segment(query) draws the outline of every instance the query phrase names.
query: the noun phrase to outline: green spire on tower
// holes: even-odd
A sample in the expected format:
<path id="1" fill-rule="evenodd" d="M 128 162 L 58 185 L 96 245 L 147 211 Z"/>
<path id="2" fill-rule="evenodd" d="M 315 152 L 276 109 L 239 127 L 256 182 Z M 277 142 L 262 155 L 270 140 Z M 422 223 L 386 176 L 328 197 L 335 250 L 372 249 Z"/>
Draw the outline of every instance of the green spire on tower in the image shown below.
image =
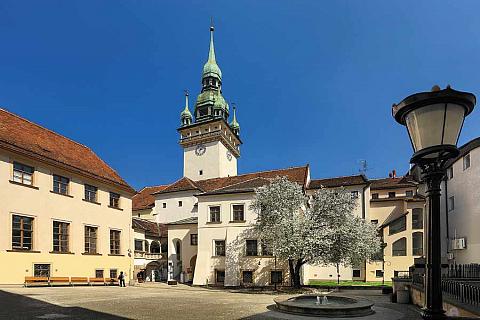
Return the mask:
<path id="1" fill-rule="evenodd" d="M 230 124 L 231 129 L 232 129 L 237 136 L 239 135 L 240 131 L 240 126 L 238 122 L 237 123 L 236 112 L 236 106 L 233 102 L 232 104 L 233 108 L 233 118 Z"/>
<path id="2" fill-rule="evenodd" d="M 210 45 L 208 59 L 203 68 L 202 78 L 211 77 L 215 77 L 221 80 L 222 76 L 222 74 L 220 69 L 216 62 L 215 52 L 214 45 L 214 28 L 213 23 L 212 21 L 210 28 Z"/>
<path id="3" fill-rule="evenodd" d="M 182 126 L 190 125 L 192 121 L 192 115 L 189 109 L 189 102 L 188 100 L 189 94 L 187 90 L 184 91 L 185 95 L 185 106 L 184 110 L 181 113 L 181 120 Z"/>

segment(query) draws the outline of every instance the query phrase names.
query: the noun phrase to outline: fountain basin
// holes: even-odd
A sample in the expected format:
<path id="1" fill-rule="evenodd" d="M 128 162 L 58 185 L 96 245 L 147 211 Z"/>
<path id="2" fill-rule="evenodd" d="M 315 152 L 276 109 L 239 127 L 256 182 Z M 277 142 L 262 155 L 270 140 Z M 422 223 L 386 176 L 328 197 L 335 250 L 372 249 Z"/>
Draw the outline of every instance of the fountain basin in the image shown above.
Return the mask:
<path id="1" fill-rule="evenodd" d="M 278 311 L 287 313 L 311 316 L 334 317 L 356 317 L 369 315 L 374 313 L 373 307 L 374 303 L 366 299 L 346 297 L 333 295 L 328 295 L 328 304 L 317 304 L 317 295 L 302 295 L 290 298 L 278 298 L 274 299 Z"/>

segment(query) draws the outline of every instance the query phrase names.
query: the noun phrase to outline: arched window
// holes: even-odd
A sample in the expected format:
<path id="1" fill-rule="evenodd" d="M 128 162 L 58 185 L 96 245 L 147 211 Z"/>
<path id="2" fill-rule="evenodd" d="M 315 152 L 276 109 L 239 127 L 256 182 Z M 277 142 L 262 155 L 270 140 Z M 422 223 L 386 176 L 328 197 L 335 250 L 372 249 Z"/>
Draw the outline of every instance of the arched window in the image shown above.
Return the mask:
<path id="1" fill-rule="evenodd" d="M 421 208 L 414 208 L 412 211 L 412 228 L 415 229 L 423 229 L 423 209 Z"/>
<path id="2" fill-rule="evenodd" d="M 423 233 L 421 232 L 414 232 L 412 235 L 412 241 L 413 251 L 412 249 L 413 255 L 419 256 L 422 256 L 423 254 Z"/>
<path id="3" fill-rule="evenodd" d="M 160 249 L 160 245 L 157 241 L 153 241 L 150 245 L 150 253 L 161 253 Z"/>
<path id="4" fill-rule="evenodd" d="M 406 256 L 407 254 L 406 249 L 407 251 L 406 244 L 406 238 L 404 237 L 396 241 L 392 244 L 392 256 Z"/>

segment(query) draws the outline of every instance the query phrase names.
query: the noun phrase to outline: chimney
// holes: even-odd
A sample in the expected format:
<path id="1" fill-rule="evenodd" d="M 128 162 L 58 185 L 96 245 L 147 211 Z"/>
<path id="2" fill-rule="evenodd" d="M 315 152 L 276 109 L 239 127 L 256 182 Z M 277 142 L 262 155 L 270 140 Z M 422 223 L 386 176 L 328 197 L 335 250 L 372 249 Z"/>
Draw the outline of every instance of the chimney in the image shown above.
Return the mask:
<path id="1" fill-rule="evenodd" d="M 393 178 L 394 178 L 398 177 L 396 175 L 396 170 L 394 169 L 393 168 L 392 173 Z"/>

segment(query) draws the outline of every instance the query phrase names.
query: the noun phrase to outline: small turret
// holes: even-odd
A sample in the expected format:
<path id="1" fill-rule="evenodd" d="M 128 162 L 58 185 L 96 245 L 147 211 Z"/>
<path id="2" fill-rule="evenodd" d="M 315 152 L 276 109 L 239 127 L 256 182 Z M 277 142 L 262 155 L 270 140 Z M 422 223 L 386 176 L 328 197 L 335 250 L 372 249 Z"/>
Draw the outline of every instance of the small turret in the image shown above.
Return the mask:
<path id="1" fill-rule="evenodd" d="M 185 90 L 185 106 L 184 110 L 181 113 L 181 125 L 184 126 L 190 125 L 192 122 L 192 115 L 190 111 L 189 110 L 189 106 L 188 108 L 189 103 L 188 99 L 189 95 L 188 91 Z"/>
<path id="2" fill-rule="evenodd" d="M 233 118 L 230 124 L 230 126 L 234 133 L 238 136 L 239 136 L 240 130 L 240 126 L 238 122 L 237 123 L 236 114 L 236 106 L 233 102 L 232 104 L 233 108 Z"/>

